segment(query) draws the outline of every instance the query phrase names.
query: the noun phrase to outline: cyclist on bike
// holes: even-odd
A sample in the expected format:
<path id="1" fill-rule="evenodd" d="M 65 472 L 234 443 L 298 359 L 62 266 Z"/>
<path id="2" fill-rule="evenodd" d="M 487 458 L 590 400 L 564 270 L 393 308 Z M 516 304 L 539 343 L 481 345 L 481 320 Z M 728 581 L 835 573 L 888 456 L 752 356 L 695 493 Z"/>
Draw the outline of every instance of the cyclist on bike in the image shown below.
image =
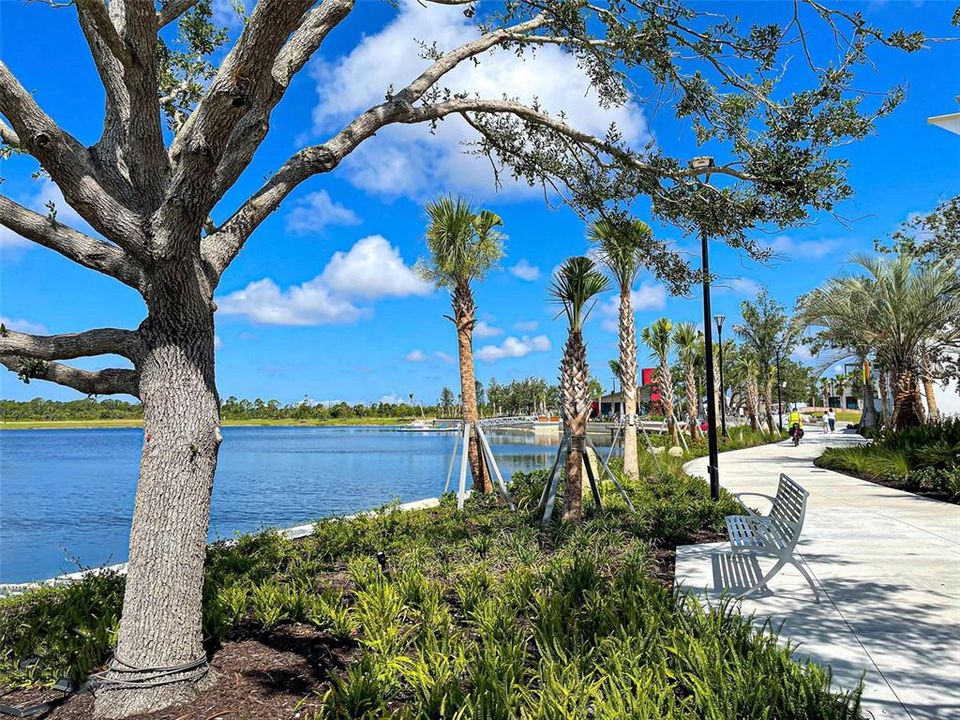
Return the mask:
<path id="1" fill-rule="evenodd" d="M 796 407 L 790 412 L 788 420 L 789 426 L 789 434 L 793 441 L 795 446 L 798 445 L 804 433 L 803 428 L 802 416 L 798 409 Z"/>

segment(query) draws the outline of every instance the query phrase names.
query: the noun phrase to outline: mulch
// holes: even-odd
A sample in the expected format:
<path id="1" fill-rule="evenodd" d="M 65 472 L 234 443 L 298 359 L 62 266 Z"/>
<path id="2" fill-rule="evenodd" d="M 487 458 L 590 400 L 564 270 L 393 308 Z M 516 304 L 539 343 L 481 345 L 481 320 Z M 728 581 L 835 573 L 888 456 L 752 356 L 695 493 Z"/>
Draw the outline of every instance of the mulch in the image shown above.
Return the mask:
<path id="1" fill-rule="evenodd" d="M 356 642 L 336 639 L 307 625 L 284 625 L 270 631 L 229 638 L 211 654 L 210 664 L 217 681 L 200 692 L 192 702 L 155 712 L 132 716 L 132 720 L 270 720 L 312 719 L 321 709 L 323 696 L 330 686 L 330 672 L 341 675 L 347 666 L 360 656 Z M 31 720 L 88 720 L 93 717 L 93 697 L 87 690 L 68 695 L 47 688 L 13 691 L 0 697 L 0 702 L 21 709 L 41 703 L 49 703 L 49 709 L 30 716 Z M 676 548 L 664 545 L 652 548 L 651 578 L 667 587 L 674 583 Z M 699 531 L 689 543 L 715 542 L 725 539 L 724 535 L 709 531 Z M 330 579 L 335 584 L 348 584 L 347 574 L 334 572 Z"/>
<path id="2" fill-rule="evenodd" d="M 329 686 L 329 671 L 342 671 L 358 654 L 355 644 L 339 641 L 308 626 L 298 624 L 280 627 L 269 633 L 227 641 L 213 653 L 210 663 L 217 680 L 211 687 L 198 693 L 194 702 L 136 716 L 136 720 L 286 720 L 293 718 L 312 719 L 320 709 L 323 695 Z M 30 716 L 32 720 L 87 720 L 93 716 L 93 696 L 84 690 L 68 697 L 52 689 L 16 691 L 0 698 L 0 702 L 22 708 L 42 702 L 52 703 L 49 710 Z"/>

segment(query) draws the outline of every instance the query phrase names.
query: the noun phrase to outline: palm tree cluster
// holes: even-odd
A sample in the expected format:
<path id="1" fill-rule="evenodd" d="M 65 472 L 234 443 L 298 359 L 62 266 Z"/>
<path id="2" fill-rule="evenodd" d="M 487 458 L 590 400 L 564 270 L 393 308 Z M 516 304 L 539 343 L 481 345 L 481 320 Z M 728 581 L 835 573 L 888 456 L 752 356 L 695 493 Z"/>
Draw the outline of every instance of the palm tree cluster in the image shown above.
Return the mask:
<path id="1" fill-rule="evenodd" d="M 834 278 L 798 301 L 798 321 L 811 332 L 811 341 L 816 346 L 842 352 L 862 363 L 871 363 L 879 372 L 881 396 L 881 420 L 897 429 L 917 425 L 928 419 L 936 419 L 938 413 L 934 390 L 935 381 L 957 376 L 957 354 L 960 349 L 960 278 L 956 264 L 947 259 L 921 262 L 912 254 L 902 253 L 896 256 L 855 255 L 850 259 L 855 273 Z M 865 410 L 874 410 L 873 380 L 861 384 Z M 868 427 L 876 423 L 875 413 L 868 417 L 865 411 L 863 426 Z M 892 396 L 892 413 L 888 409 L 888 389 Z"/>

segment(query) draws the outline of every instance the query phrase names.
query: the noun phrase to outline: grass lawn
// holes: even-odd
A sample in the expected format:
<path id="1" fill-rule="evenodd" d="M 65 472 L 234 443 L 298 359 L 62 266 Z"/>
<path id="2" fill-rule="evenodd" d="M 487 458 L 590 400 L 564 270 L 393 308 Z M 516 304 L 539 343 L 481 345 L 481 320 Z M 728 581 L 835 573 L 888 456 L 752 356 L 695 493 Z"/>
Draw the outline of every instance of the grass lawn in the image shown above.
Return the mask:
<path id="1" fill-rule="evenodd" d="M 831 692 L 829 672 L 817 665 L 796 663 L 768 626 L 759 630 L 727 604 L 706 612 L 686 595 L 672 591 L 672 549 L 678 544 L 722 538 L 723 516 L 741 509 L 729 494 L 711 502 L 706 484 L 669 466 L 628 488 L 638 513 L 629 514 L 611 488 L 604 487 L 604 510 L 585 500 L 587 520 L 578 527 L 557 522 L 543 530 L 534 511 L 546 471 L 516 476 L 510 488 L 521 509 L 509 513 L 489 497 L 475 496 L 462 513 L 448 495 L 439 508 L 321 522 L 313 536 L 290 542 L 271 532 L 239 537 L 235 545 L 216 544 L 209 549 L 204 592 L 204 635 L 218 681 L 190 704 L 149 716 L 153 720 L 209 716 L 211 708 L 238 718 L 363 718 L 554 719 L 860 718 L 858 694 L 840 695 Z M 62 589 L 44 589 L 0 602 L 0 687 L 9 692 L 3 702 L 24 704 L 45 696 L 43 688 L 65 675 L 81 680 L 104 662 L 112 642 L 122 599 L 123 577 L 105 574 Z M 87 717 L 93 702 L 88 694 L 77 694 L 47 716 L 54 720 Z"/>

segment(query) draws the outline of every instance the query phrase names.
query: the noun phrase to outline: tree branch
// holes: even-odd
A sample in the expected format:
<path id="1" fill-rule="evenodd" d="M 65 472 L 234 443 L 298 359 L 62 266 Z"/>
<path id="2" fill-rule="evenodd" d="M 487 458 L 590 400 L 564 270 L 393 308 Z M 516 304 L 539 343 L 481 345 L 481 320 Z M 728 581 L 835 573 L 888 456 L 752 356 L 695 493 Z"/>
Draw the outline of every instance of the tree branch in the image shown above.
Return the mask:
<path id="1" fill-rule="evenodd" d="M 126 394 L 139 397 L 139 374 L 136 370 L 111 368 L 97 371 L 86 371 L 56 362 L 50 362 L 13 355 L 0 354 L 0 363 L 27 381 L 31 379 L 41 379 L 72 388 L 82 393 L 93 395 Z"/>
<path id="2" fill-rule="evenodd" d="M 74 138 L 59 127 L 37 104 L 1 60 L 0 63 L 0 113 L 10 121 L 20 147 L 35 157 L 49 174 L 71 206 L 100 233 L 136 255 L 142 244 L 142 234 L 137 217 L 108 193 L 100 183 L 87 150 Z"/>
<path id="3" fill-rule="evenodd" d="M 236 181 L 249 164 L 268 131 L 270 114 L 283 97 L 292 79 L 303 67 L 333 29 L 348 16 L 354 6 L 354 0 L 326 0 L 308 12 L 304 17 L 301 24 L 283 47 L 273 64 L 271 73 L 275 82 L 272 94 L 254 107 L 237 125 L 233 132 L 213 180 L 213 203 L 217 202 Z"/>
<path id="4" fill-rule="evenodd" d="M 15 356 L 45 361 L 70 359 L 110 354 L 120 355 L 133 361 L 140 355 L 140 343 L 137 333 L 129 330 L 110 328 L 94 329 L 85 332 L 42 336 L 17 332 L 0 326 L 0 355 Z"/>
<path id="5" fill-rule="evenodd" d="M 0 120 L 0 140 L 7 145 L 14 148 L 20 148 L 21 144 L 20 140 L 16 133 L 7 124 Z"/>
<path id="6" fill-rule="evenodd" d="M 102 42 L 105 47 L 111 52 L 115 59 L 124 65 L 128 65 L 131 59 L 129 51 L 117 31 L 111 20 L 106 6 L 102 0 L 74 0 L 82 24 L 90 28 Z M 97 48 L 90 46 L 96 56 Z"/>
<path id="7" fill-rule="evenodd" d="M 259 0 L 238 41 L 222 63 L 207 92 L 178 133 L 171 147 L 170 156 L 176 166 L 166 198 L 177 198 L 176 204 L 165 203 L 161 222 L 200 227 L 217 199 L 210 192 L 211 183 L 237 125 L 254 109 L 274 95 L 276 82 L 272 75 L 273 65 L 289 35 L 298 28 L 314 0 Z"/>
<path id="8" fill-rule="evenodd" d="M 198 0 L 167 0 L 160 10 L 157 14 L 157 28 L 160 29 L 174 21 L 197 4 Z"/>
<path id="9" fill-rule="evenodd" d="M 55 220 L 28 209 L 0 194 L 0 224 L 28 239 L 53 250 L 81 265 L 114 277 L 130 287 L 141 289 L 141 273 L 137 263 L 120 248 L 77 231 Z"/>

